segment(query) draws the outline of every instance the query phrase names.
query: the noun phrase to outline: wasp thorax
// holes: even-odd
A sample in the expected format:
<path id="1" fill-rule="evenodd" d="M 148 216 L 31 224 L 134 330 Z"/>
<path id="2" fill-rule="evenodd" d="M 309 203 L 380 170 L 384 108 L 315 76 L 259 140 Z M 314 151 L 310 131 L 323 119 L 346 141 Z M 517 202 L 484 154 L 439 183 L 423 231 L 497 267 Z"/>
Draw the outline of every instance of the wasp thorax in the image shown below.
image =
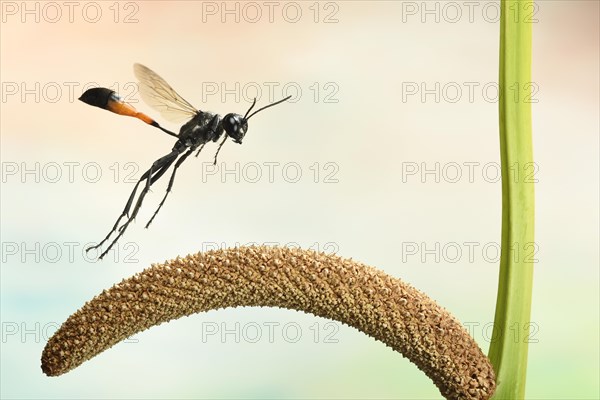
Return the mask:
<path id="1" fill-rule="evenodd" d="M 244 137 L 248 129 L 247 120 L 240 115 L 231 113 L 226 115 L 223 119 L 222 124 L 223 127 L 228 136 L 232 138 L 235 143 L 240 143 Z"/>

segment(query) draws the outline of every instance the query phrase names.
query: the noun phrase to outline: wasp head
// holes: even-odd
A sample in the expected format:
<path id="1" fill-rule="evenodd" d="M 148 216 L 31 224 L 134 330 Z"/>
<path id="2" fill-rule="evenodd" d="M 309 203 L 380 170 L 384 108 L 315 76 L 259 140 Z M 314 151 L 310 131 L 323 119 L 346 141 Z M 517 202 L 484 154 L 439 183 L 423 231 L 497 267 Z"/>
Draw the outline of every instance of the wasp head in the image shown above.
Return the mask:
<path id="1" fill-rule="evenodd" d="M 231 113 L 224 116 L 222 121 L 222 125 L 227 135 L 232 138 L 235 143 L 241 144 L 244 137 L 248 130 L 248 126 L 247 119 L 238 114 Z"/>

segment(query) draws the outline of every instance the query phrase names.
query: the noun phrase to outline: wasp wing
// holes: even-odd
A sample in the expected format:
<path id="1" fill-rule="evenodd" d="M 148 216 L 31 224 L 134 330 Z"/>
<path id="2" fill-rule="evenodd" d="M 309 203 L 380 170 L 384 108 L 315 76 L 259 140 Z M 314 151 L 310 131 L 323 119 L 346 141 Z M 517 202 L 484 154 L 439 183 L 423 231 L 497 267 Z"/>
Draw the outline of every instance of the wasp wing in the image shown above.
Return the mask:
<path id="1" fill-rule="evenodd" d="M 134 73 L 140 82 L 139 89 L 142 99 L 150 106 L 159 112 L 166 119 L 172 122 L 180 122 L 188 120 L 198 113 L 199 111 L 177 93 L 166 81 L 153 71 L 137 62 L 134 66 Z"/>

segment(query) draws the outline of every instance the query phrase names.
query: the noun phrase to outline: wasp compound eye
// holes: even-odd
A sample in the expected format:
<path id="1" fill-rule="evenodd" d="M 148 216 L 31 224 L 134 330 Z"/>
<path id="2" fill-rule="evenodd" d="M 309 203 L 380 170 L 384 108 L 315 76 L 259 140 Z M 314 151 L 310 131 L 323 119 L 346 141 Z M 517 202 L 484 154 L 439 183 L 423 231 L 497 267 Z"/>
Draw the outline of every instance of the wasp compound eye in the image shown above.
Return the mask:
<path id="1" fill-rule="evenodd" d="M 232 138 L 234 142 L 241 144 L 242 140 L 247 132 L 248 128 L 247 121 L 241 115 L 237 114 L 227 114 L 223 120 L 223 127 L 226 132 L 228 136 Z"/>

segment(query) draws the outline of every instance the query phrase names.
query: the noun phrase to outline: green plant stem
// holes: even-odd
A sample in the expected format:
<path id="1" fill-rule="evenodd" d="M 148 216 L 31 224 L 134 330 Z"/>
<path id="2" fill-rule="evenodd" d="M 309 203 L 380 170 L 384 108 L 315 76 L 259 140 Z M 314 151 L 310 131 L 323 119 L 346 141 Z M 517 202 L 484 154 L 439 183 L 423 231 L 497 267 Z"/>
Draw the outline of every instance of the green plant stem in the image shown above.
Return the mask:
<path id="1" fill-rule="evenodd" d="M 534 169 L 532 149 L 531 106 L 529 101 L 531 76 L 531 23 L 526 20 L 527 11 L 531 10 L 532 0 L 501 0 L 502 13 L 500 25 L 500 68 L 499 83 L 500 93 L 499 112 L 502 182 L 502 234 L 499 282 L 493 333 L 489 356 L 497 376 L 497 389 L 493 399 L 524 399 L 526 376 L 528 345 L 527 341 L 530 323 L 533 264 L 531 259 L 534 252 L 534 185 L 531 176 Z"/>

